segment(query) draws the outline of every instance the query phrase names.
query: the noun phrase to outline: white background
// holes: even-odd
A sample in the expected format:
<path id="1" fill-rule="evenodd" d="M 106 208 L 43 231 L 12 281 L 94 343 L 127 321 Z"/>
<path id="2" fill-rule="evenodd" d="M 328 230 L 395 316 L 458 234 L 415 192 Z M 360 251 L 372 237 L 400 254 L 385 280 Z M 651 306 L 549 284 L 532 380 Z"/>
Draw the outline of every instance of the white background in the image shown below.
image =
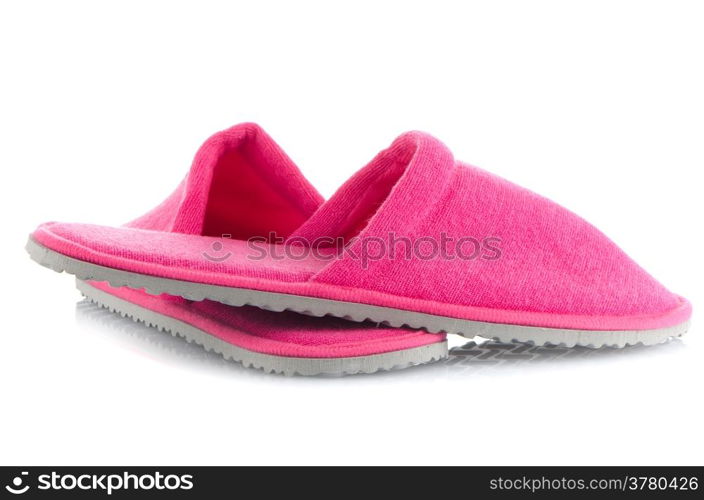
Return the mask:
<path id="1" fill-rule="evenodd" d="M 702 170 L 704 166 L 704 13 L 701 2 L 596 1 L 582 2 L 272 2 L 262 0 L 242 2 L 2 2 L 0 9 L 0 124 L 2 305 L 0 463 L 8 464 L 701 464 L 704 446 L 702 400 L 704 344 L 696 314 L 702 303 Z M 326 197 L 400 132 L 419 128 L 440 137 L 459 157 L 550 197 L 593 222 L 669 288 L 689 298 L 696 306 L 693 327 L 685 340 L 649 349 L 608 350 L 555 361 L 541 355 L 531 361 L 483 367 L 473 363 L 442 364 L 387 374 L 331 379 L 273 377 L 225 363 L 188 345 L 81 304 L 70 276 L 55 274 L 32 263 L 22 249 L 27 235 L 40 221 L 53 220 L 119 224 L 146 211 L 168 194 L 187 171 L 196 149 L 209 134 L 241 121 L 258 121 L 282 146 Z"/>

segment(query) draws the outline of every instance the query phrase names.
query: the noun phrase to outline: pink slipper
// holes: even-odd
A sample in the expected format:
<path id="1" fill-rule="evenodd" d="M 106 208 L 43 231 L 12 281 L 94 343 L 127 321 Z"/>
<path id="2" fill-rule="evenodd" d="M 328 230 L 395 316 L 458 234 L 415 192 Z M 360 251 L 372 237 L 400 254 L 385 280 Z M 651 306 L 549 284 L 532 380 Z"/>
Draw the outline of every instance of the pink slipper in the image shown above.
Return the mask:
<path id="1" fill-rule="evenodd" d="M 201 345 L 207 350 L 216 352 L 247 367 L 259 368 L 268 373 L 281 373 L 287 375 L 345 375 L 402 369 L 447 358 L 447 342 L 444 335 L 432 334 L 419 330 L 388 328 L 369 323 L 358 323 L 336 318 L 315 318 L 292 312 L 272 312 L 249 306 L 234 307 L 207 300 L 194 302 L 182 298 L 165 295 L 153 296 L 142 291 L 123 287 L 114 288 L 103 282 L 86 282 L 77 280 L 77 288 L 91 302 L 139 322 L 144 323 Z"/>
<path id="2" fill-rule="evenodd" d="M 167 295 L 152 296 L 141 290 L 111 287 L 105 282 L 77 280 L 77 287 L 89 300 L 103 307 L 182 337 L 248 366 L 276 373 L 310 375 L 336 375 L 364 373 L 403 368 L 442 359 L 448 355 L 445 336 L 414 330 L 383 327 L 369 323 L 356 323 L 335 318 L 315 318 L 291 312 L 281 313 L 271 312 L 252 307 L 234 307 L 211 301 L 195 302 Z M 232 237 L 266 236 L 272 230 L 286 236 L 308 218 L 322 202 L 322 198 L 292 162 L 263 130 L 253 124 L 243 124 L 215 135 L 205 143 L 186 179 L 168 199 L 154 210 L 127 225 L 146 230 L 175 231 L 193 234 L 228 234 Z M 217 168 L 215 163 L 205 161 L 214 149 L 225 157 L 249 156 L 258 160 L 252 163 L 242 162 L 226 163 L 224 168 Z M 220 258 L 216 248 L 209 248 L 210 258 Z"/>
<path id="3" fill-rule="evenodd" d="M 47 266 L 80 276 L 200 300 L 205 298 L 233 305 L 249 304 L 276 310 L 290 309 L 315 315 L 329 314 L 356 320 L 370 319 L 396 326 L 424 327 L 429 331 L 479 335 L 500 340 L 587 346 L 653 344 L 686 332 L 692 306 L 660 285 L 599 231 L 567 210 L 546 199 L 477 168 L 456 161 L 444 145 L 426 134 L 415 132 L 404 134 L 345 184 L 302 225 L 284 245 L 215 238 L 227 223 L 202 233 L 212 237 L 80 224 L 46 223 L 33 232 L 27 247 L 34 259 Z M 251 154 L 229 155 L 226 147 L 203 148 L 195 161 L 215 165 L 214 170 L 252 170 L 251 165 L 261 163 L 261 157 Z M 245 207 L 248 223 L 259 229 L 276 223 L 273 217 L 261 224 L 259 211 Z M 203 256 L 216 245 L 224 258 L 215 260 Z M 199 211 L 190 223 L 203 220 Z"/>

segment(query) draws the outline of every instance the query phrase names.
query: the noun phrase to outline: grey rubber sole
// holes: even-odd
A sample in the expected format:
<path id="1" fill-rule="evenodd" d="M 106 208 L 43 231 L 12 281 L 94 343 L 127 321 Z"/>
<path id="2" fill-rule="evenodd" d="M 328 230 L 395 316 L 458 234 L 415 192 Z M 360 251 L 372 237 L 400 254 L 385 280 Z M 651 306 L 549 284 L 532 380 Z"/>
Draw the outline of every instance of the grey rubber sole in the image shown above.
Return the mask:
<path id="1" fill-rule="evenodd" d="M 26 248 L 32 259 L 44 266 L 59 272 L 64 271 L 82 280 L 106 281 L 111 285 L 142 289 L 152 294 L 166 293 L 197 301 L 207 299 L 234 306 L 252 305 L 266 310 L 277 311 L 289 310 L 313 316 L 329 315 L 355 321 L 370 321 L 396 327 L 422 328 L 431 333 L 451 333 L 470 338 L 478 336 L 506 343 L 516 342 L 543 345 L 598 347 L 622 347 L 639 344 L 654 345 L 685 334 L 689 326 L 689 321 L 667 328 L 648 330 L 608 331 L 546 328 L 474 321 L 371 305 L 247 289 L 204 284 L 140 274 L 98 265 L 72 258 L 49 249 L 29 238 Z"/>
<path id="2" fill-rule="evenodd" d="M 309 376 L 324 375 L 338 376 L 396 370 L 445 359 L 448 355 L 447 340 L 419 347 L 366 356 L 339 358 L 299 358 L 278 356 L 259 353 L 244 349 L 224 341 L 206 332 L 187 323 L 142 307 L 114 296 L 78 279 L 76 285 L 79 291 L 90 301 L 113 312 L 179 337 L 202 346 L 207 351 L 213 351 L 220 354 L 225 358 L 238 362 L 244 366 L 262 370 L 268 373 Z"/>

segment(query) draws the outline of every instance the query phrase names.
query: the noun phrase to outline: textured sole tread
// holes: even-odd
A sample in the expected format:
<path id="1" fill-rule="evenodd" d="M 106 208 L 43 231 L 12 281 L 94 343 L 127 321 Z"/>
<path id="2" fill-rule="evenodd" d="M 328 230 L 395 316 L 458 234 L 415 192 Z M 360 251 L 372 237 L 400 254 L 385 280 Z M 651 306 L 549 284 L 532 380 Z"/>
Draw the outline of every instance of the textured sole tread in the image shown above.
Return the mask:
<path id="1" fill-rule="evenodd" d="M 282 374 L 287 376 L 298 375 L 310 376 L 323 375 L 335 376 L 374 373 L 380 371 L 392 371 L 442 360 L 448 356 L 447 342 L 443 341 L 420 347 L 365 356 L 341 358 L 298 358 L 270 355 L 247 350 L 228 343 L 189 324 L 131 303 L 96 288 L 87 283 L 78 280 L 76 284 L 78 289 L 90 302 L 121 316 L 157 329 L 183 339 L 189 343 L 194 343 L 204 348 L 206 352 L 214 352 L 229 360 L 240 363 L 246 368 L 253 368 L 269 373 Z"/>
<path id="2" fill-rule="evenodd" d="M 180 296 L 193 301 L 211 300 L 238 307 L 248 305 L 276 312 L 289 311 L 317 317 L 332 316 L 357 322 L 367 321 L 393 327 L 407 327 L 424 330 L 430 333 L 444 333 L 457 334 L 468 338 L 481 337 L 504 343 L 525 343 L 538 346 L 549 345 L 568 347 L 580 346 L 593 348 L 610 347 L 620 348 L 637 345 L 656 345 L 685 334 L 689 326 L 689 321 L 670 327 L 651 330 L 604 331 L 548 328 L 474 321 L 401 310 L 378 306 L 238 288 L 203 284 L 145 275 L 98 265 L 72 258 L 46 248 L 30 238 L 26 247 L 32 259 L 44 266 L 58 272 L 67 272 L 82 280 L 104 281 L 115 287 L 124 286 L 145 291 L 151 295 L 167 294 Z"/>

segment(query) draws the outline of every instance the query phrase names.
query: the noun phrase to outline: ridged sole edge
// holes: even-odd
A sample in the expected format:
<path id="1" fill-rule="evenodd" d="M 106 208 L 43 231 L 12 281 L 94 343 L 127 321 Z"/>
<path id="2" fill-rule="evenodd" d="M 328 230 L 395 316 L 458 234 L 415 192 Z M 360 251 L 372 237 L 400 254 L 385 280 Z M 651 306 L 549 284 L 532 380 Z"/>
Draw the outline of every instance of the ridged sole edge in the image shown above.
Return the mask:
<path id="1" fill-rule="evenodd" d="M 67 272 L 82 280 L 104 281 L 115 287 L 124 286 L 145 291 L 155 295 L 165 293 L 199 301 L 207 299 L 234 306 L 252 305 L 267 310 L 280 312 L 286 310 L 319 317 L 328 315 L 358 322 L 369 321 L 395 327 L 407 327 L 426 330 L 431 333 L 449 333 L 471 338 L 478 336 L 505 343 L 517 342 L 537 345 L 578 346 L 594 348 L 607 347 L 621 348 L 631 345 L 654 345 L 685 334 L 689 326 L 689 321 L 666 328 L 647 330 L 585 330 L 548 328 L 473 321 L 364 304 L 247 289 L 204 284 L 147 275 L 106 267 L 72 258 L 51 250 L 36 242 L 30 237 L 26 246 L 31 258 L 40 264 L 58 272 Z"/>
<path id="2" fill-rule="evenodd" d="M 175 337 L 183 337 L 187 342 L 199 344 L 207 351 L 212 351 L 221 355 L 226 359 L 241 363 L 244 367 L 259 369 L 267 373 L 274 373 L 290 376 L 295 375 L 312 376 L 323 375 L 336 376 L 397 370 L 441 360 L 448 356 L 447 341 L 440 341 L 429 345 L 384 353 L 364 356 L 337 358 L 302 358 L 278 356 L 251 351 L 226 342 L 190 324 L 142 307 L 98 289 L 78 279 L 76 285 L 79 291 L 91 302 L 110 311 L 170 334 Z"/>

